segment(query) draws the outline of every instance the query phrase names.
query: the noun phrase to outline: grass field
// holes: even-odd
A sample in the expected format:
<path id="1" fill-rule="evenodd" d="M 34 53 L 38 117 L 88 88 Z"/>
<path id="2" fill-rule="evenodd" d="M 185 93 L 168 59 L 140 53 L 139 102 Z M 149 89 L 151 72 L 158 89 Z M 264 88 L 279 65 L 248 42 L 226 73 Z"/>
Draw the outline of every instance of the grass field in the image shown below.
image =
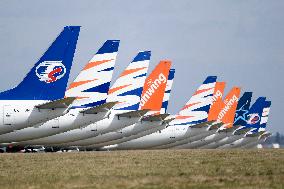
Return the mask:
<path id="1" fill-rule="evenodd" d="M 27 154 L 0 154 L 0 188 L 30 189 L 43 188 L 98 188 L 107 189 L 118 188 L 122 189 L 129 188 L 185 188 L 273 188 L 284 188 L 284 150 L 180 150 L 176 151 L 172 150 L 164 150 L 162 151 L 126 151 L 104 152 L 57 153 Z"/>

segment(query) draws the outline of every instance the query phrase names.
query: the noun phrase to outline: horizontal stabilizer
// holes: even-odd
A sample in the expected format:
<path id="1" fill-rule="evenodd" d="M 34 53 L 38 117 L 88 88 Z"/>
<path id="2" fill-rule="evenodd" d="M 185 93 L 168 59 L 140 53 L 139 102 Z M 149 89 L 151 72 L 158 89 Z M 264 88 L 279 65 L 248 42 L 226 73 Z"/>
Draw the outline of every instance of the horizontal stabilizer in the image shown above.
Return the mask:
<path id="1" fill-rule="evenodd" d="M 146 114 L 149 110 L 145 109 L 146 110 L 141 110 L 126 112 L 127 113 L 115 114 L 119 117 L 141 117 Z"/>
<path id="2" fill-rule="evenodd" d="M 263 133 L 259 138 L 259 139 L 266 138 L 272 135 L 271 133 L 267 132 Z"/>
<path id="3" fill-rule="evenodd" d="M 169 124 L 171 121 L 175 120 L 175 117 L 169 117 L 171 118 L 167 117 L 168 118 L 164 120 L 163 123 Z"/>
<path id="4" fill-rule="evenodd" d="M 200 128 L 204 127 L 209 126 L 213 123 L 215 122 L 213 121 L 207 121 L 209 122 L 205 122 L 198 124 L 190 126 L 192 128 Z"/>
<path id="5" fill-rule="evenodd" d="M 251 131 L 251 128 L 242 126 L 243 127 L 239 127 L 241 128 L 235 130 L 233 133 L 233 135 L 241 135 L 247 133 L 250 129 Z"/>
<path id="6" fill-rule="evenodd" d="M 217 132 L 222 133 L 222 132 L 225 133 L 233 131 L 239 128 L 241 126 L 235 126 L 231 127 L 228 128 L 226 126 L 225 128 L 219 129 L 218 130 Z"/>
<path id="7" fill-rule="evenodd" d="M 116 106 L 114 105 L 118 103 L 116 102 L 108 102 L 106 103 L 105 103 L 101 105 L 96 106 L 82 111 L 80 111 L 80 113 L 89 114 L 96 114 L 100 112 L 106 112 L 110 110 L 113 106 Z"/>
<path id="8" fill-rule="evenodd" d="M 150 115 L 143 118 L 142 121 L 164 121 L 164 119 L 168 117 L 170 114 L 160 114 L 156 115 Z"/>
<path id="9" fill-rule="evenodd" d="M 73 101 L 77 98 L 73 97 L 67 97 L 62 99 L 56 100 L 42 104 L 35 106 L 36 108 L 43 109 L 47 109 L 62 108 L 67 108 L 71 103 L 72 105 Z"/>
<path id="10" fill-rule="evenodd" d="M 247 133 L 245 136 L 246 137 L 258 137 L 264 133 L 266 131 L 260 131 L 258 132 Z"/>
<path id="11" fill-rule="evenodd" d="M 224 125 L 224 123 L 220 122 L 216 122 L 218 123 L 214 122 L 216 123 L 211 124 L 208 128 L 209 131 L 214 129 L 218 129 Z"/>

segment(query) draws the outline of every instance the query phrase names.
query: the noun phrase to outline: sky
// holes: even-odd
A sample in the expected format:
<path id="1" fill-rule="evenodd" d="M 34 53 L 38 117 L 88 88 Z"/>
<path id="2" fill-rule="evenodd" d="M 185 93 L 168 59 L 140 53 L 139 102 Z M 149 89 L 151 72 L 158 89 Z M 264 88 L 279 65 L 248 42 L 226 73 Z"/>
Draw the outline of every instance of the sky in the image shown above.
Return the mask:
<path id="1" fill-rule="evenodd" d="M 82 26 L 70 77 L 71 82 L 106 39 L 121 39 L 113 81 L 132 59 L 138 51 L 152 50 L 150 71 L 160 60 L 167 59 L 172 60 L 172 67 L 176 69 L 176 73 L 168 111 L 174 114 L 186 103 L 197 88 L 208 75 L 218 75 L 218 80 L 227 82 L 226 92 L 234 86 L 240 86 L 243 91 L 253 91 L 253 101 L 260 96 L 266 96 L 272 103 L 267 129 L 272 132 L 278 131 L 284 133 L 284 126 L 282 122 L 282 117 L 284 102 L 284 1 L 280 0 L 217 0 L 198 0 L 194 1 L 188 0 L 154 0 L 156 1 L 146 0 L 141 1 L 131 0 L 118 1 L 114 0 L 85 0 L 79 1 L 67 0 L 57 1 L 53 0 L 47 1 L 32 0 L 28 1 L 22 1 L 0 0 L 0 54 L 1 60 L 0 81 L 0 92 L 16 86 L 66 25 L 77 25 Z"/>

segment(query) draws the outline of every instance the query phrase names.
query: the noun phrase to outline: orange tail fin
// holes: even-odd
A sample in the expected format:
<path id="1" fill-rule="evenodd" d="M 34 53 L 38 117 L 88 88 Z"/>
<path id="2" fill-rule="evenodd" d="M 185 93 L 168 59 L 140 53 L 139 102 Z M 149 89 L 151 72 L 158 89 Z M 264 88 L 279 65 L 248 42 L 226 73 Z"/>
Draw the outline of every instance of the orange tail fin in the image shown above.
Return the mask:
<path id="1" fill-rule="evenodd" d="M 216 82 L 215 87 L 215 88 L 212 100 L 212 104 L 209 111 L 208 117 L 208 121 L 213 121 L 217 120 L 218 113 L 219 113 L 222 108 L 224 103 L 223 103 L 222 99 L 224 94 L 224 90 L 225 88 L 226 82 Z"/>
<path id="2" fill-rule="evenodd" d="M 222 123 L 226 124 L 227 129 L 228 128 L 232 127 L 234 120 L 236 110 L 238 102 L 238 101 L 240 94 L 240 88 L 238 87 L 234 87 L 229 93 L 226 97 L 224 101 L 223 107 L 222 108 L 218 115 L 217 120 L 222 122 Z"/>
<path id="3" fill-rule="evenodd" d="M 165 61 L 161 61 L 147 78 L 145 82 L 144 86 L 140 103 L 140 109 L 148 109 L 154 111 L 160 111 L 161 108 L 167 82 L 167 80 L 169 73 L 171 65 L 171 61 L 163 60 Z"/>

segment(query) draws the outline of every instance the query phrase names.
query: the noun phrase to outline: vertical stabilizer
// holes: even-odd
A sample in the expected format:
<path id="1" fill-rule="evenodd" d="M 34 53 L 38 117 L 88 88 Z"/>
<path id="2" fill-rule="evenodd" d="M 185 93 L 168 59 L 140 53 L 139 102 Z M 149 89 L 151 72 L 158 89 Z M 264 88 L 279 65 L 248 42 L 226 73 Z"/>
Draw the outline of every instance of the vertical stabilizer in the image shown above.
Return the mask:
<path id="1" fill-rule="evenodd" d="M 107 102 L 118 102 L 114 109 L 116 110 L 129 111 L 134 110 L 138 110 L 141 96 L 146 77 L 147 71 L 148 70 L 151 53 L 150 51 L 145 51 L 137 53 L 137 55 L 124 71 L 120 75 L 119 77 L 113 85 L 108 92 Z"/>
<path id="2" fill-rule="evenodd" d="M 167 113 L 168 103 L 170 98 L 173 82 L 174 81 L 175 69 L 170 69 L 170 70 L 168 78 L 166 87 L 164 96 L 161 110 L 160 111 L 161 114 L 163 114 Z"/>
<path id="3" fill-rule="evenodd" d="M 78 38 L 80 30 L 80 26 L 66 26 L 60 34 L 34 66 L 19 85 L 16 87 L 7 91 L 0 93 L 0 100 L 55 100 L 63 98 L 66 88 L 72 64 Z"/>
<path id="4" fill-rule="evenodd" d="M 215 88 L 216 81 L 217 77 L 215 76 L 209 76 L 197 90 L 186 104 L 180 111 L 176 117 L 177 118 L 170 123 L 172 123 L 176 125 L 193 125 L 202 123 L 207 121 L 208 117 L 209 110 L 212 103 L 212 100 Z"/>
<path id="5" fill-rule="evenodd" d="M 223 107 L 222 108 L 217 117 L 217 121 L 220 122 L 224 123 L 225 127 L 228 128 L 232 127 L 233 125 L 234 119 L 240 93 L 240 88 L 238 87 L 233 87 L 233 89 L 229 92 L 224 101 Z"/>
<path id="6" fill-rule="evenodd" d="M 226 87 L 226 82 L 216 82 L 215 88 L 212 100 L 212 103 L 210 107 L 208 117 L 208 121 L 213 121 L 217 120 L 218 113 L 219 113 L 223 106 L 223 100 L 225 85 Z"/>
<path id="7" fill-rule="evenodd" d="M 249 111 L 252 96 L 252 92 L 245 92 L 241 98 L 239 99 L 235 116 L 234 123 L 235 126 L 242 125 L 246 125 L 247 115 Z"/>
<path id="8" fill-rule="evenodd" d="M 88 63 L 85 66 L 76 78 L 70 85 L 65 94 L 66 97 L 76 97 L 76 101 L 72 103 L 73 108 L 81 108 L 97 106 L 102 104 L 106 102 L 107 95 L 112 77 L 117 55 L 119 44 L 119 40 L 107 40 Z"/>
<path id="9" fill-rule="evenodd" d="M 162 106 L 162 104 L 165 92 L 168 77 L 171 65 L 171 61 L 161 61 L 155 68 L 147 78 L 144 85 L 142 94 L 141 98 L 140 107 L 141 110 L 146 110 L 157 111 L 159 112 Z"/>

